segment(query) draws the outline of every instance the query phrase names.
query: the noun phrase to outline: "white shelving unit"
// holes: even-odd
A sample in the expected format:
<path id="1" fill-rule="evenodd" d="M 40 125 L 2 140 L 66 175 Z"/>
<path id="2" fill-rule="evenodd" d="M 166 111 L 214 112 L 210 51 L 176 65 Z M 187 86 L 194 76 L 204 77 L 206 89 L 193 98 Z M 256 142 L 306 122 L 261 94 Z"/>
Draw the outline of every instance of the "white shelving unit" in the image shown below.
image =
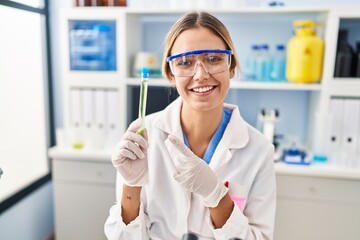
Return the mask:
<path id="1" fill-rule="evenodd" d="M 166 33 L 175 20 L 189 10 L 147 9 L 129 9 L 121 8 L 79 8 L 62 11 L 62 72 L 64 108 L 64 123 L 66 131 L 72 130 L 70 93 L 71 89 L 104 89 L 118 92 L 118 109 L 113 109 L 120 118 L 115 134 L 119 138 L 137 111 L 134 101 L 141 80 L 132 76 L 132 67 L 136 53 L 140 51 L 153 51 L 162 56 L 163 42 Z M 301 105 L 284 107 L 282 124 L 289 124 L 286 129 L 296 129 L 295 134 L 304 135 L 303 143 L 311 148 L 314 135 L 314 112 L 328 113 L 331 97 L 351 97 L 360 98 L 360 79 L 337 79 L 333 77 L 336 52 L 338 30 L 341 19 L 360 19 L 360 8 L 344 9 L 317 8 L 243 8 L 241 9 L 203 9 L 220 18 L 228 27 L 242 64 L 250 43 L 269 41 L 273 45 L 277 43 L 286 43 L 292 35 L 292 21 L 299 19 L 311 19 L 320 23 L 319 34 L 325 42 L 323 73 L 319 84 L 266 83 L 232 80 L 230 89 L 243 93 L 265 92 L 264 105 L 272 99 L 268 93 L 274 91 L 279 103 L 284 105 L 294 103 Z M 302 167 L 276 164 L 278 183 L 278 217 L 275 236 L 277 240 L 290 239 L 326 239 L 318 232 L 305 231 L 310 225 L 307 207 L 315 214 L 333 210 L 336 218 L 343 216 L 338 220 L 332 222 L 331 228 L 326 227 L 327 221 L 317 223 L 319 229 L 328 229 L 327 239 L 340 239 L 338 232 L 349 232 L 350 239 L 360 239 L 360 234 L 358 229 L 360 212 L 359 202 L 350 201 L 347 197 L 346 203 L 352 204 L 344 210 L 343 201 L 332 197 L 328 194 L 332 184 L 345 190 L 340 194 L 353 194 L 347 184 L 350 180 L 351 186 L 360 189 L 360 172 L 321 166 Z M 70 198 L 74 195 L 79 199 L 83 198 L 80 193 L 84 184 L 88 190 L 86 198 L 102 199 L 108 203 L 115 200 L 115 170 L 111 165 L 109 157 L 112 145 L 99 148 L 77 150 L 57 146 L 49 151 L 50 157 L 54 159 L 54 180 L 57 239 L 106 239 L 102 234 L 102 226 L 96 226 L 83 232 L 91 233 L 83 237 L 77 230 L 93 223 L 91 218 L 83 219 L 70 227 L 67 223 L 73 217 L 61 202 L 65 197 Z M 105 72 L 85 71 L 69 71 L 69 49 L 68 20 L 116 20 L 116 57 L 117 64 L 116 71 Z M 59 172 L 73 167 L 78 169 L 80 164 L 84 165 L 84 171 L 78 173 L 85 178 L 77 177 L 66 179 Z M 170 87 L 170 83 L 164 79 L 149 79 L 149 90 Z M 289 193 L 290 184 L 294 184 L 296 189 L 301 188 L 308 189 L 309 192 L 302 196 L 296 193 Z M 98 215 L 101 221 L 105 219 L 107 212 L 97 211 L 97 205 L 87 206 Z M 293 221 L 288 219 L 292 213 L 296 214 L 299 231 L 289 225 Z M 351 213 L 352 222 L 346 225 L 338 223 Z M 332 203 L 318 210 L 321 200 Z M 239 97 L 240 100 L 251 106 L 254 101 Z M 355 190 L 353 199 L 360 199 L 360 192 Z M 104 172 L 93 171 L 97 163 Z M 159 102 L 167 101 L 159 96 L 148 96 L 154 98 L 158 97 Z M 86 201 L 75 201 L 83 207 L 86 205 Z M 302 108 L 301 117 L 296 115 L 298 108 Z M 326 124 L 328 119 L 324 118 L 320 121 Z M 104 190 L 103 195 L 96 194 L 102 189 Z M 287 120 L 286 115 L 296 116 Z M 90 189 L 96 184 L 96 191 Z M 91 203 L 99 205 L 99 200 Z M 294 207 L 300 211 L 291 211 Z M 92 175 L 96 182 L 90 180 Z M 114 178 L 113 185 L 109 179 Z M 78 207 L 75 203 L 71 209 Z M 315 220 L 322 221 L 319 216 Z M 105 180 L 100 176 L 106 176 Z"/>

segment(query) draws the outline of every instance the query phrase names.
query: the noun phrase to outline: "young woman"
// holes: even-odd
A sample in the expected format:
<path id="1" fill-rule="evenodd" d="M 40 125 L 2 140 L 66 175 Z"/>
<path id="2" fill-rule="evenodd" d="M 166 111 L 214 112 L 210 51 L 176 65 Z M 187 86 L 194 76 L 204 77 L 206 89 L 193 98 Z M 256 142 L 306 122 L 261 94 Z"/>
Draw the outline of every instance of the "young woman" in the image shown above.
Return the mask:
<path id="1" fill-rule="evenodd" d="M 117 188 L 119 201 L 110 209 L 110 214 L 105 224 L 105 232 L 108 239 L 161 239 L 165 240 L 180 239 L 184 234 L 193 233 L 201 239 L 273 239 L 274 222 L 276 199 L 276 190 L 273 157 L 273 145 L 260 133 L 243 120 L 237 106 L 224 103 L 231 81 L 239 64 L 233 43 L 225 26 L 216 17 L 204 12 L 194 12 L 183 16 L 171 28 L 166 38 L 166 45 L 163 64 L 163 75 L 175 85 L 180 97 L 162 111 L 145 117 L 146 132 L 144 137 L 135 133 L 141 126 L 140 118 L 131 124 L 118 145 L 111 160 L 118 172 Z"/>

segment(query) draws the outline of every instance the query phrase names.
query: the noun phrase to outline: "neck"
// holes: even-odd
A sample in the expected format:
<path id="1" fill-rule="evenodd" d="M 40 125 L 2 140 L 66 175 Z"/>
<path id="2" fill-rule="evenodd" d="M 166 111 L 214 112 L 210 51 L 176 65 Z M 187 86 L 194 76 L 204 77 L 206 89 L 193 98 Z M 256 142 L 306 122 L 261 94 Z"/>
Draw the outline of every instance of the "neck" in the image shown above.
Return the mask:
<path id="1" fill-rule="evenodd" d="M 191 149 L 197 156 L 202 157 L 204 154 L 211 139 L 218 127 L 222 119 L 223 107 L 222 105 L 216 108 L 209 111 L 202 112 L 194 110 L 186 106 L 184 102 L 181 112 L 181 121 L 182 127 L 185 133 Z"/>

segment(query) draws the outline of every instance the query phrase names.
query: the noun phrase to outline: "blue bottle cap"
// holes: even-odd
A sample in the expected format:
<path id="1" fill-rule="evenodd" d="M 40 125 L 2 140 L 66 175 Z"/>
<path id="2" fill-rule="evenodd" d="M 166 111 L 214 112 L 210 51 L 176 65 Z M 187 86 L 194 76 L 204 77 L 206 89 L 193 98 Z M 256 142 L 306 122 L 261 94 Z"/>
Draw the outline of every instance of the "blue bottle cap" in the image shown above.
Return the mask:
<path id="1" fill-rule="evenodd" d="M 252 44 L 254 45 L 251 45 L 251 49 L 256 50 L 260 49 L 258 48 L 260 47 L 256 44 Z"/>
<path id="2" fill-rule="evenodd" d="M 149 78 L 149 68 L 142 68 L 141 77 L 144 78 Z"/>
<path id="3" fill-rule="evenodd" d="M 283 44 L 278 44 L 276 47 L 277 50 L 284 50 L 285 48 Z"/>

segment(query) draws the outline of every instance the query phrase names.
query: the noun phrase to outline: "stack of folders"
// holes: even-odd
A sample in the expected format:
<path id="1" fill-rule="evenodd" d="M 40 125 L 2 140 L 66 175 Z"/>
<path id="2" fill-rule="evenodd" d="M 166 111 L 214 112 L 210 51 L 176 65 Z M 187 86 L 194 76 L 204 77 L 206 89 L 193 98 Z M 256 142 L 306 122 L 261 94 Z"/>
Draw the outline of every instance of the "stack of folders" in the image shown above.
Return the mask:
<path id="1" fill-rule="evenodd" d="M 70 90 L 69 103 L 70 122 L 69 127 L 66 131 L 66 146 L 78 149 L 90 149 L 94 150 L 108 148 L 112 148 L 119 139 L 120 133 L 120 116 L 121 109 L 120 102 L 121 102 L 118 90 L 108 89 L 75 88 Z"/>
<path id="2" fill-rule="evenodd" d="M 330 103 L 330 111 L 328 145 L 330 162 L 335 166 L 351 168 L 360 168 L 360 99 L 340 98 L 333 98 Z"/>

